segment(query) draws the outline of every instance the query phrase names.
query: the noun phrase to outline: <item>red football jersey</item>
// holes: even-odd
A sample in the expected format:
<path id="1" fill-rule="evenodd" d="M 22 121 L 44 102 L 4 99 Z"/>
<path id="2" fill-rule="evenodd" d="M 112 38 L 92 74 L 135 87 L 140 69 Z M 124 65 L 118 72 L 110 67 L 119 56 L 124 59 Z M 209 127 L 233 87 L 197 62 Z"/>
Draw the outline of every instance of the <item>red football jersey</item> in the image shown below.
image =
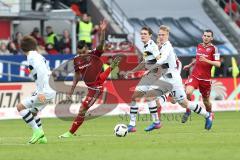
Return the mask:
<path id="1" fill-rule="evenodd" d="M 86 85 L 91 86 L 95 86 L 99 85 L 98 78 L 99 80 L 99 76 L 102 71 L 102 67 L 103 63 L 100 58 L 101 54 L 102 56 L 103 51 L 101 51 L 94 49 L 96 50 L 92 50 L 89 54 L 83 55 L 81 55 L 74 57 L 74 66 L 75 72 L 80 72 L 82 76 L 82 78 Z"/>
<path id="2" fill-rule="evenodd" d="M 193 76 L 198 79 L 203 80 L 210 80 L 211 76 L 211 71 L 212 65 L 209 64 L 205 62 L 199 61 L 200 56 L 204 56 L 205 58 L 210 60 L 213 61 L 219 61 L 220 59 L 220 55 L 217 50 L 217 49 L 214 45 L 210 44 L 210 45 L 204 47 L 202 43 L 197 46 L 196 55 L 196 62 L 192 72 L 192 76 Z"/>

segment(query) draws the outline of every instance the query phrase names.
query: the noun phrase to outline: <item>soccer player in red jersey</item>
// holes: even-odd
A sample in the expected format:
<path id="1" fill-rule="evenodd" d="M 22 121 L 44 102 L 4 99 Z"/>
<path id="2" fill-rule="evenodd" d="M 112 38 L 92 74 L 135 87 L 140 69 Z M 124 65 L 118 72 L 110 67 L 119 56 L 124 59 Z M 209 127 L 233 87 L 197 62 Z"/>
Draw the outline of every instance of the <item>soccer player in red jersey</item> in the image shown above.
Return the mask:
<path id="1" fill-rule="evenodd" d="M 100 57 L 103 53 L 104 51 L 105 31 L 107 26 L 107 22 L 108 21 L 104 20 L 100 22 L 100 44 L 95 50 L 89 51 L 87 45 L 84 41 L 80 41 L 77 48 L 78 56 L 75 57 L 73 61 L 74 65 L 75 73 L 73 83 L 70 91 L 68 95 L 69 99 L 70 99 L 79 80 L 83 80 L 88 88 L 88 93 L 85 99 L 81 104 L 77 117 L 75 118 L 69 131 L 59 136 L 59 138 L 65 138 L 72 137 L 74 134 L 84 121 L 85 117 L 85 114 L 88 110 L 95 102 L 100 95 L 102 94 L 103 90 L 103 84 L 109 75 L 112 69 L 114 69 L 118 64 L 120 60 L 120 57 L 116 57 L 113 61 L 109 68 L 102 72 L 102 67 L 103 63 L 100 59 Z"/>
<path id="2" fill-rule="evenodd" d="M 183 68 L 185 70 L 189 70 L 190 67 L 193 67 L 193 70 L 191 74 L 185 84 L 186 84 L 186 91 L 187 97 L 190 101 L 193 91 L 198 88 L 202 96 L 204 105 L 205 105 L 207 111 L 212 114 L 212 106 L 210 101 L 211 83 L 211 70 L 212 66 L 220 67 L 221 63 L 220 62 L 220 55 L 218 52 L 216 47 L 212 44 L 213 38 L 213 31 L 209 30 L 205 30 L 202 37 L 203 43 L 201 43 L 197 46 L 196 55 L 196 61 L 194 61 Z M 185 114 L 183 115 L 182 119 L 182 123 L 185 123 L 188 119 L 189 115 L 190 117 L 191 111 L 187 110 Z"/>

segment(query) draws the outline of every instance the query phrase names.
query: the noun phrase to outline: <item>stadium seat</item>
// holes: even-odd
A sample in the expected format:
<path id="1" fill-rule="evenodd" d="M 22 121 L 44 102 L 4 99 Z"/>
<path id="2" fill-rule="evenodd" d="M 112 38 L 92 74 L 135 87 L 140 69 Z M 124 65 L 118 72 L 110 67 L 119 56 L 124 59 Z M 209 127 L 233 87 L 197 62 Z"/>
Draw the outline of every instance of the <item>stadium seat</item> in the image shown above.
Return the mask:
<path id="1" fill-rule="evenodd" d="M 163 24 L 164 24 L 170 27 L 171 29 L 171 31 L 178 41 L 181 42 L 182 47 L 188 47 L 195 46 L 197 43 L 194 39 L 187 34 L 184 30 L 182 30 L 174 18 L 170 17 L 167 17 L 162 19 Z"/>

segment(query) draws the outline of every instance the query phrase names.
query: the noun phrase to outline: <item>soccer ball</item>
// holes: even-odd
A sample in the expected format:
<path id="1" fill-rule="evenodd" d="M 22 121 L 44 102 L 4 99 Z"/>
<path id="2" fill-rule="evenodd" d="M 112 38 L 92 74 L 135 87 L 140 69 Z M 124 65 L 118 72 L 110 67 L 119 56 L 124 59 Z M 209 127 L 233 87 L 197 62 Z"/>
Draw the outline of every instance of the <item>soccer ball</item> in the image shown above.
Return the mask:
<path id="1" fill-rule="evenodd" d="M 125 137 L 127 135 L 128 131 L 128 127 L 124 124 L 117 124 L 114 128 L 114 134 L 118 137 Z"/>

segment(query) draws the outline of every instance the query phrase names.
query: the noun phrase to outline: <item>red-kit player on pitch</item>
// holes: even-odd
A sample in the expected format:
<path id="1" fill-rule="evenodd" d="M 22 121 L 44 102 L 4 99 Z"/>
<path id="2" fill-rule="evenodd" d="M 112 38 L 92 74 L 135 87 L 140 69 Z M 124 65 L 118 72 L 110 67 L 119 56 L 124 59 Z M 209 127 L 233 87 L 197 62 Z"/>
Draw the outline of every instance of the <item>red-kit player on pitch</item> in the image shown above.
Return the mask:
<path id="1" fill-rule="evenodd" d="M 203 102 L 205 106 L 207 111 L 210 112 L 210 113 L 213 118 L 212 108 L 211 101 L 210 103 L 211 82 L 211 70 L 212 66 L 220 67 L 221 64 L 219 60 L 220 60 L 220 55 L 218 52 L 216 47 L 212 44 L 213 38 L 213 31 L 209 30 L 205 30 L 202 37 L 203 43 L 201 43 L 197 46 L 196 55 L 196 61 L 194 61 L 183 68 L 184 70 L 188 70 L 189 68 L 193 66 L 194 67 L 192 72 L 185 84 L 186 86 L 186 93 L 189 100 L 191 100 L 191 98 L 192 94 L 195 89 L 199 89 L 200 92 L 202 96 Z M 191 111 L 187 110 L 183 116 L 182 119 L 182 123 L 185 123 L 188 119 L 191 113 Z"/>
<path id="2" fill-rule="evenodd" d="M 81 104 L 77 117 L 75 118 L 69 131 L 59 136 L 59 138 L 65 138 L 72 137 L 77 130 L 81 125 L 83 122 L 85 118 L 85 114 L 88 110 L 95 102 L 102 93 L 103 91 L 103 84 L 109 75 L 112 69 L 114 69 L 118 64 L 120 60 L 120 57 L 116 57 L 113 61 L 109 68 L 103 72 L 102 71 L 102 67 L 103 63 L 100 59 L 100 58 L 104 51 L 105 39 L 105 31 L 107 26 L 107 22 L 108 21 L 105 20 L 101 21 L 99 26 L 100 30 L 100 45 L 95 49 L 91 51 L 89 51 L 87 45 L 85 41 L 81 41 L 78 43 L 77 50 L 78 56 L 75 57 L 73 61 L 74 63 L 75 74 L 72 86 L 68 95 L 69 99 L 70 99 L 79 80 L 83 80 L 86 85 L 88 88 L 88 92 L 85 99 Z"/>

